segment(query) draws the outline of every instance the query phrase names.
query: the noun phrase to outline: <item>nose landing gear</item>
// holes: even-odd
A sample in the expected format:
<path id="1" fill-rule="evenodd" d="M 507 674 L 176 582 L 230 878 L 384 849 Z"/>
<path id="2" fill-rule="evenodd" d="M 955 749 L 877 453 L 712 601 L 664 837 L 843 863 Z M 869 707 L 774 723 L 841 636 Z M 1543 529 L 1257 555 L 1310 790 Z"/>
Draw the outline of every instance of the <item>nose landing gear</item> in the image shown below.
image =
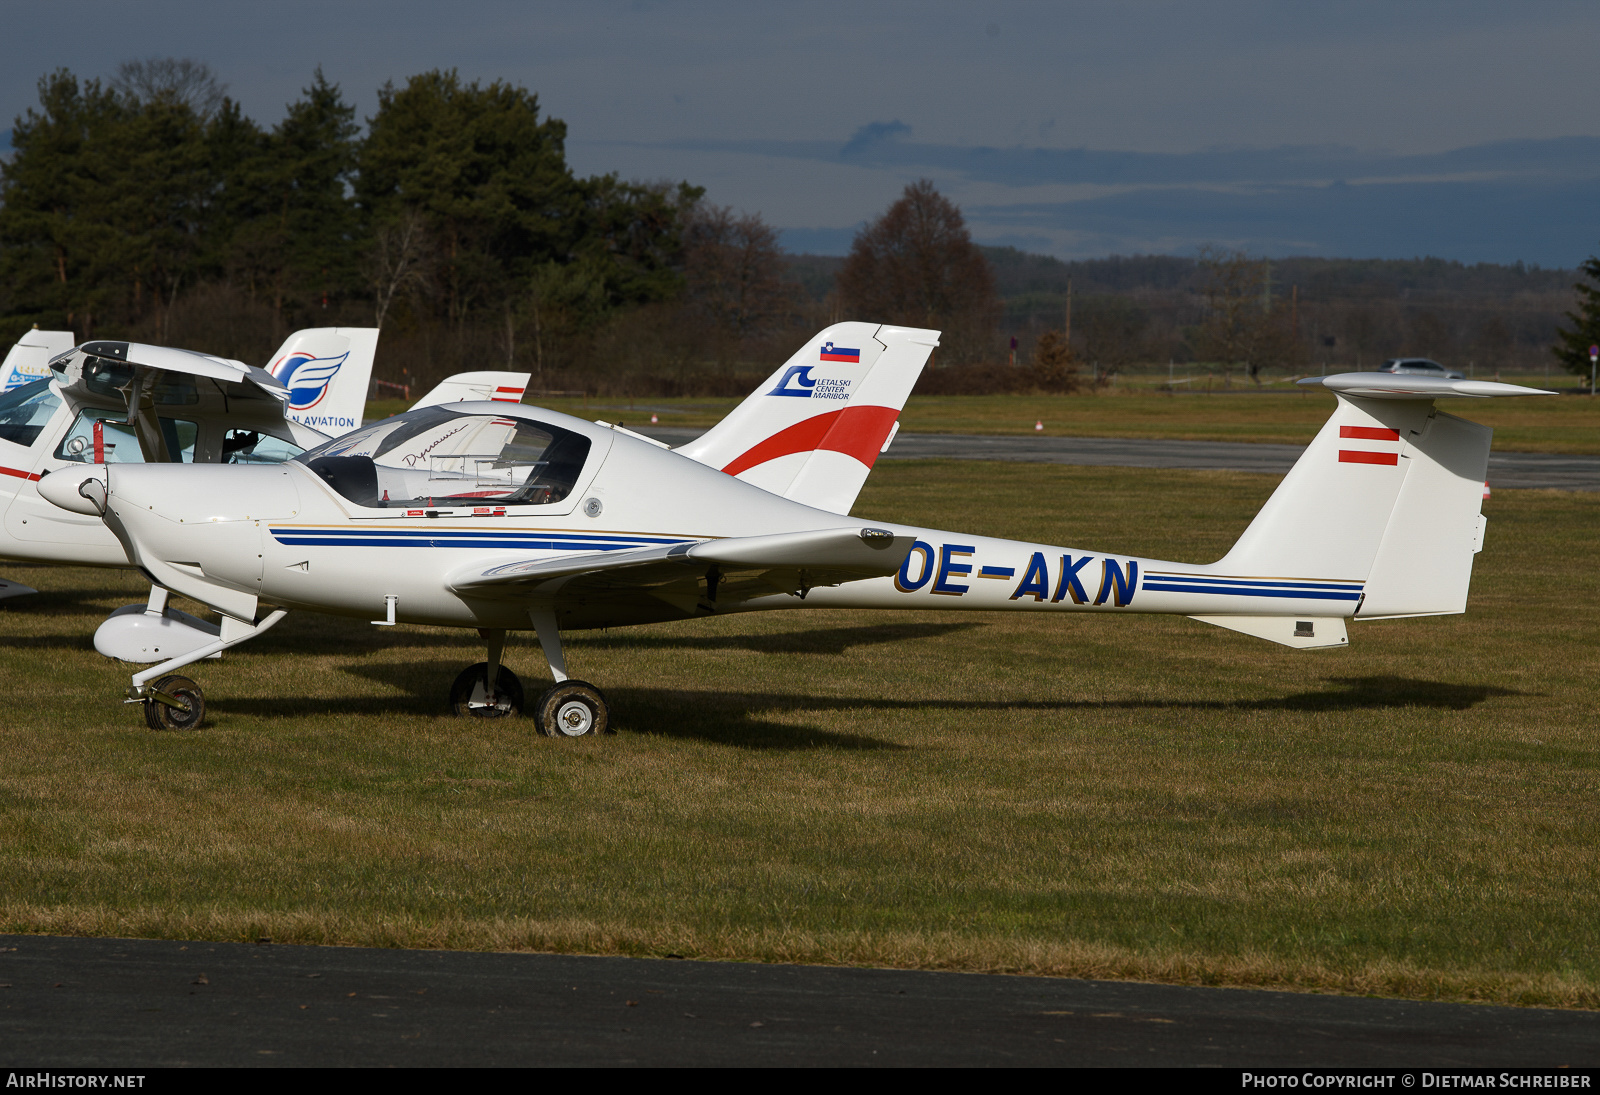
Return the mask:
<path id="1" fill-rule="evenodd" d="M 143 704 L 145 717 L 148 727 L 154 730 L 187 730 L 198 726 L 204 718 L 205 709 L 202 691 L 193 680 L 179 675 L 172 675 L 161 679 L 148 689 Z"/>
<path id="2" fill-rule="evenodd" d="M 487 688 L 489 663 L 478 663 L 462 671 L 451 687 L 449 701 L 454 715 L 481 718 L 498 718 L 519 715 L 524 707 L 524 692 L 519 678 L 507 667 L 498 664 L 493 693 Z"/>

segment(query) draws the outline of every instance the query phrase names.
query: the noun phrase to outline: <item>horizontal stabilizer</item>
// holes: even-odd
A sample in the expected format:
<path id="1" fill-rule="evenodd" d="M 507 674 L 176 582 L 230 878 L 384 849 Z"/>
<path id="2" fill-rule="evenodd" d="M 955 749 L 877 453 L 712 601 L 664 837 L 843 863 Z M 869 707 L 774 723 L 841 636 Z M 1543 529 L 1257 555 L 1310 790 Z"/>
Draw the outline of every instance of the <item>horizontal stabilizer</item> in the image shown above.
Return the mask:
<path id="1" fill-rule="evenodd" d="M 1395 374 L 1379 372 L 1349 372 L 1323 377 L 1307 377 L 1296 382 L 1303 387 L 1322 387 L 1338 393 L 1378 399 L 1431 399 L 1443 397 L 1459 397 L 1480 398 L 1558 394 L 1551 391 L 1497 382 L 1472 380 L 1457 380 L 1410 374 Z"/>
<path id="2" fill-rule="evenodd" d="M 1195 620 L 1299 649 L 1315 649 L 1348 646 L 1346 626 L 1344 618 L 1332 617 L 1301 619 L 1290 617 L 1190 616 Z"/>
<path id="3" fill-rule="evenodd" d="M 503 371 L 477 371 L 452 375 L 444 380 L 412 406 L 411 410 L 449 403 L 472 401 L 520 402 L 532 373 Z"/>

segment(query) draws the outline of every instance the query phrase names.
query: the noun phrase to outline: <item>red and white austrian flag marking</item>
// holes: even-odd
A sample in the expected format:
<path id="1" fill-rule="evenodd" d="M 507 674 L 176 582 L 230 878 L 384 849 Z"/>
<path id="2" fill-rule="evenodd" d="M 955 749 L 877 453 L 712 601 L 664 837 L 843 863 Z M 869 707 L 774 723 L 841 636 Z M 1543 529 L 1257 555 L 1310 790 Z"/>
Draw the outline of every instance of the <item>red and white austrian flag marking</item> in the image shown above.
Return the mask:
<path id="1" fill-rule="evenodd" d="M 1394 449 L 1368 447 L 1358 448 L 1340 448 L 1339 453 L 1339 462 L 1372 464 L 1394 466 L 1398 461 L 1400 436 L 1397 430 L 1378 427 L 1340 426 L 1340 438 L 1366 442 L 1387 442 L 1393 445 Z"/>

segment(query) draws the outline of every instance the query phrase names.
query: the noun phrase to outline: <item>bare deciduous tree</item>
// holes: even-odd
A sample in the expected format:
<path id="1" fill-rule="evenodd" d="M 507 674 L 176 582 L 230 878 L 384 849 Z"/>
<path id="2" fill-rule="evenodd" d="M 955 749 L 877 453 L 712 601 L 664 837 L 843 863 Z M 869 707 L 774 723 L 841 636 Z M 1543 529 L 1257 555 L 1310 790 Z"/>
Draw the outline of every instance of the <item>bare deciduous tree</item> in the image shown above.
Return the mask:
<path id="1" fill-rule="evenodd" d="M 1060 331 L 1048 329 L 1039 336 L 1033 352 L 1033 370 L 1040 386 L 1050 391 L 1065 392 L 1075 392 L 1079 386 L 1078 367 L 1065 335 Z"/>
<path id="2" fill-rule="evenodd" d="M 189 107 L 200 118 L 209 118 L 221 108 L 228 86 L 220 83 L 208 65 L 189 59 L 151 58 L 146 60 L 124 62 L 118 66 L 117 75 L 110 81 L 113 87 L 139 102 L 165 101 Z"/>
<path id="3" fill-rule="evenodd" d="M 684 233 L 684 268 L 689 304 L 704 314 L 725 341 L 736 343 L 759 336 L 791 313 L 796 303 L 796 287 L 784 278 L 784 258 L 777 231 L 757 214 L 735 215 L 729 207 L 697 206 Z"/>
<path id="4" fill-rule="evenodd" d="M 1269 263 L 1265 260 L 1253 260 L 1243 252 L 1206 248 L 1201 251 L 1200 264 L 1206 275 L 1203 291 L 1208 313 L 1194 340 L 1199 357 L 1221 363 L 1226 377 L 1233 366 L 1242 366 L 1253 381 L 1258 382 L 1261 368 L 1297 362 L 1303 351 L 1295 339 L 1287 309 L 1269 293 Z"/>
<path id="5" fill-rule="evenodd" d="M 937 191 L 928 179 L 907 186 L 902 197 L 881 216 L 858 233 L 838 278 L 839 293 L 856 318 L 943 329 L 942 347 L 957 359 L 976 357 L 985 349 L 1000 307 L 989 262 L 972 242 L 959 209 Z"/>
<path id="6" fill-rule="evenodd" d="M 375 295 L 375 323 L 380 329 L 394 300 L 402 294 L 423 291 L 429 286 L 431 278 L 431 251 L 424 216 L 416 209 L 405 209 L 395 222 L 379 225 L 375 230 L 366 272 Z"/>

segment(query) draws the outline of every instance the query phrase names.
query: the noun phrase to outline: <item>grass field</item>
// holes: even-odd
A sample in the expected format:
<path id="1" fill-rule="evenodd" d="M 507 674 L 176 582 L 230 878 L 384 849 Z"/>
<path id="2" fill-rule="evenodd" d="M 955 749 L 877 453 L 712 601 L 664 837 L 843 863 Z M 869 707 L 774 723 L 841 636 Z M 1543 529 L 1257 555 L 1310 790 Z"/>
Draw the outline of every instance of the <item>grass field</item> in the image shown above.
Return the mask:
<path id="1" fill-rule="evenodd" d="M 1181 619 L 802 611 L 572 636 L 568 664 L 612 698 L 615 737 L 564 743 L 534 737 L 529 721 L 465 722 L 444 715 L 449 681 L 483 653 L 470 631 L 374 627 L 304 614 L 192 674 L 205 686 L 211 716 L 199 732 L 153 733 L 118 699 L 129 671 L 94 654 L 89 636 L 108 609 L 143 598 L 141 584 L 121 572 L 0 568 L 46 592 L 0 606 L 6 716 L 0 723 L 0 931 L 659 955 L 1012 971 L 1585 1007 L 1600 1007 L 1600 750 L 1594 682 L 1600 669 L 1600 495 L 1497 490 L 1468 616 L 1353 625 L 1351 649 L 1302 654 Z M 865 515 L 1179 559 L 1215 558 L 1273 486 L 1264 476 L 1042 466 L 908 463 L 879 467 L 857 510 Z M 507 655 L 533 691 L 542 670 L 526 636 Z"/>
<path id="2" fill-rule="evenodd" d="M 902 414 L 902 429 L 913 432 L 992 434 L 1033 434 L 1036 421 L 1044 423 L 1046 434 L 1059 435 L 1307 444 L 1335 405 L 1332 395 L 1301 390 L 1239 391 L 1171 395 L 1140 387 L 1085 395 L 913 396 Z M 1600 454 L 1600 399 L 1561 396 L 1500 400 L 1440 400 L 1441 409 L 1494 427 L 1496 451 Z M 653 412 L 664 426 L 711 427 L 739 402 L 731 399 L 534 399 L 528 401 L 589 419 L 620 420 L 630 427 L 648 423 Z M 369 403 L 368 420 L 406 409 L 399 401 Z"/>

